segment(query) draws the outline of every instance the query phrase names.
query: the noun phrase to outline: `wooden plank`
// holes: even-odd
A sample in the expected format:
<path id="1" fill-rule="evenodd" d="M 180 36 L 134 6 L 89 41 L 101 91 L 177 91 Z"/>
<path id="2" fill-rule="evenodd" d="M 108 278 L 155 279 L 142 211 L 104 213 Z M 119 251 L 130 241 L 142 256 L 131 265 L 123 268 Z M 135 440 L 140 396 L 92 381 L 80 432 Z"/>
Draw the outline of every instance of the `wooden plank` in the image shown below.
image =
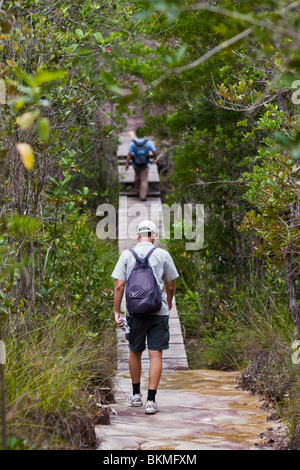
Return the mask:
<path id="1" fill-rule="evenodd" d="M 124 190 L 126 191 L 120 191 L 119 194 L 121 196 L 126 196 L 132 198 L 130 197 L 135 197 L 138 195 L 134 192 L 132 191 L 128 191 Z M 149 193 L 148 191 L 148 197 L 158 197 L 162 194 L 159 192 L 150 191 Z"/>
<path id="2" fill-rule="evenodd" d="M 126 184 L 130 183 L 134 183 L 134 177 L 135 179 L 134 171 L 133 167 L 130 165 L 128 169 L 129 170 L 125 170 L 125 166 L 121 165 L 118 165 L 119 182 L 122 183 Z M 158 183 L 160 182 L 159 175 L 156 163 L 152 163 L 149 168 L 148 179 L 148 183 L 154 182 Z"/>
<path id="3" fill-rule="evenodd" d="M 181 358 L 169 360 L 168 358 L 163 358 L 162 362 L 163 370 L 175 370 L 177 369 L 184 370 L 188 369 L 185 358 Z M 128 362 L 126 361 L 119 361 L 118 364 L 118 371 L 128 371 Z M 143 361 L 142 359 L 142 369 L 143 371 L 147 371 L 149 369 L 150 363 L 149 361 Z"/>

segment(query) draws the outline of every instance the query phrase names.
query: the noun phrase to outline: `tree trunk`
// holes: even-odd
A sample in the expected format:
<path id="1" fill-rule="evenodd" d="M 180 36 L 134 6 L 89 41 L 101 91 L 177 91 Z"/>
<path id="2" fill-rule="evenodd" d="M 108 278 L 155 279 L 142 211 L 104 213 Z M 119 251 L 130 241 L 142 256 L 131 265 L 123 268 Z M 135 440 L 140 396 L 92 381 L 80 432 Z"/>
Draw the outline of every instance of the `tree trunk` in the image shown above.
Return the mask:
<path id="1" fill-rule="evenodd" d="M 6 414 L 5 393 L 5 388 L 4 369 L 4 365 L 0 363 L 0 378 L 1 398 L 1 430 L 2 446 L 2 450 L 7 450 L 7 443 L 6 424 Z"/>
<path id="2" fill-rule="evenodd" d="M 5 377 L 4 373 L 5 361 L 5 350 L 4 348 L 3 355 L 2 355 L 0 351 L 0 383 L 1 405 L 1 434 L 2 446 L 2 450 L 7 450 L 7 442 L 6 419 L 6 411 L 5 388 Z M 3 333 L 2 326 L 1 322 L 2 320 L 0 318 L 0 339 L 2 343 Z M 0 345 L 1 349 L 2 345 Z M 4 347 L 5 348 L 5 344 Z"/>
<path id="3" fill-rule="evenodd" d="M 287 285 L 288 289 L 289 305 L 290 315 L 294 325 L 294 334 L 295 338 L 300 338 L 300 315 L 299 308 L 297 303 L 296 288 L 295 278 L 294 273 L 292 256 L 290 251 L 287 251 L 284 261 Z"/>
<path id="4" fill-rule="evenodd" d="M 288 287 L 289 305 L 290 314 L 295 328 L 294 333 L 295 338 L 300 338 L 300 314 L 297 299 L 296 280 L 296 276 L 297 270 L 294 265 L 294 261 L 292 253 L 293 245 L 291 242 L 286 248 L 286 253 L 284 257 L 284 261 L 286 278 L 287 285 Z M 291 228 L 295 228 L 300 215 L 300 201 L 298 201 L 290 206 L 290 224 Z"/>

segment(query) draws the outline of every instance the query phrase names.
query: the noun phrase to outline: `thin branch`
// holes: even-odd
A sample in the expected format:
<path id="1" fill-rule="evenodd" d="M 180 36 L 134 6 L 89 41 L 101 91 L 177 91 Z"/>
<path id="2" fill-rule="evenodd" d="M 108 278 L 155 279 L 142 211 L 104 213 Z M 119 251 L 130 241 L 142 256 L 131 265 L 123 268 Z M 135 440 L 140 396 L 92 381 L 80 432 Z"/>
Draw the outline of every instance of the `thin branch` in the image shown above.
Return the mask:
<path id="1" fill-rule="evenodd" d="M 299 40 L 300 36 L 297 32 L 280 26 L 279 24 L 277 28 L 274 22 L 263 21 L 248 14 L 245 14 L 223 8 L 219 6 L 215 6 L 205 3 L 201 3 L 189 7 L 184 10 L 187 11 L 191 11 L 204 10 L 224 15 L 232 18 L 241 20 L 260 27 L 272 30 L 276 29 L 285 34 Z M 300 6 L 300 0 L 298 0 L 280 10 L 273 12 L 285 17 L 286 13 Z"/>
<path id="2" fill-rule="evenodd" d="M 253 27 L 250 27 L 245 30 L 231 38 L 223 42 L 206 53 L 202 56 L 191 63 L 178 67 L 173 68 L 168 70 L 160 77 L 152 82 L 147 88 L 148 89 L 152 87 L 160 84 L 172 74 L 178 74 L 196 67 L 209 59 L 215 55 L 222 50 L 228 47 L 238 41 L 250 35 L 253 30 Z"/>
<path id="3" fill-rule="evenodd" d="M 290 4 L 278 11 L 279 14 L 284 15 L 289 11 L 296 8 L 300 7 L 300 0 L 296 0 L 296 1 Z"/>
<path id="4" fill-rule="evenodd" d="M 43 276 L 45 276 L 46 269 L 49 253 L 52 247 L 53 241 L 55 240 L 51 240 L 51 242 L 48 248 L 47 249 L 46 256 L 44 264 L 43 272 Z"/>
<path id="5" fill-rule="evenodd" d="M 178 74 L 196 67 L 212 57 L 219 52 L 233 44 L 241 39 L 243 39 L 252 33 L 255 25 L 263 28 L 270 29 L 273 31 L 276 26 L 273 22 L 262 21 L 249 15 L 236 12 L 223 8 L 214 6 L 205 3 L 187 7 L 184 11 L 195 11 L 200 9 L 209 11 L 245 21 L 253 25 L 235 36 L 223 42 L 193 62 L 189 64 L 167 70 L 162 76 L 152 82 L 146 89 L 147 90 L 162 83 L 165 80 L 172 74 Z M 295 9 L 300 6 L 300 0 L 296 0 L 296 1 L 275 12 L 283 16 L 288 12 Z M 295 39 L 300 40 L 300 36 L 299 33 L 293 31 L 279 26 L 280 31 Z"/>
<path id="6" fill-rule="evenodd" d="M 192 183 L 188 185 L 185 185 L 185 188 L 187 188 L 191 186 L 204 186 L 212 184 L 238 184 L 236 183 L 242 184 L 246 184 L 246 182 L 239 180 L 218 180 L 220 181 L 203 182 L 203 181 L 195 183 Z"/>
<path id="7" fill-rule="evenodd" d="M 201 97 L 216 106 L 226 110 L 242 112 L 240 111 L 250 111 L 258 108 L 270 103 L 271 102 L 275 99 L 277 98 L 278 94 L 274 94 L 273 96 L 269 96 L 267 100 L 255 102 L 251 105 L 247 106 L 240 105 L 239 103 L 236 103 L 236 107 L 232 106 L 228 106 L 224 100 L 221 105 L 214 100 L 215 99 L 210 99 L 204 96 Z"/>

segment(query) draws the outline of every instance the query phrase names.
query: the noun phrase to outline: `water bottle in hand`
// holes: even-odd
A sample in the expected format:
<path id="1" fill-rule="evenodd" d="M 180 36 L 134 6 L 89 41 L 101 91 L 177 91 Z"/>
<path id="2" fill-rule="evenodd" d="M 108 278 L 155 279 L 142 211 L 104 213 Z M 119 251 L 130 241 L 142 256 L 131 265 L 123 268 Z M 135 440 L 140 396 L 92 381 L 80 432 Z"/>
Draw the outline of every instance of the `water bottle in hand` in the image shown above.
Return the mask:
<path id="1" fill-rule="evenodd" d="M 129 333 L 130 332 L 130 328 L 127 322 L 126 318 L 122 317 L 118 320 L 118 322 L 123 330 L 125 330 L 125 333 Z"/>

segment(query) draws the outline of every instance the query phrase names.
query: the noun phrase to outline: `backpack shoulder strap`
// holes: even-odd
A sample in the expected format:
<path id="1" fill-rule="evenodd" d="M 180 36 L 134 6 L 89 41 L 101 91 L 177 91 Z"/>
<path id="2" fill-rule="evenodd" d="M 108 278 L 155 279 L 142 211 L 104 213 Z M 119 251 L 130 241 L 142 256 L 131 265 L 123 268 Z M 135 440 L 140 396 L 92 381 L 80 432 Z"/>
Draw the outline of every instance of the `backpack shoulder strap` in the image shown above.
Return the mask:
<path id="1" fill-rule="evenodd" d="M 132 249 L 129 250 L 133 255 L 135 257 L 136 261 L 142 264 L 146 263 L 148 259 L 149 259 L 153 252 L 156 248 L 157 247 L 154 247 L 150 249 L 150 250 L 144 259 L 142 260 L 138 257 L 137 253 Z"/>
<path id="2" fill-rule="evenodd" d="M 145 258 L 145 262 L 148 260 L 156 248 L 157 247 L 153 247 L 153 249 L 152 247 L 148 253 Z"/>
<path id="3" fill-rule="evenodd" d="M 132 253 L 137 262 L 142 263 L 142 262 L 141 260 L 133 249 L 128 250 Z"/>
<path id="4" fill-rule="evenodd" d="M 133 139 L 132 142 L 137 146 L 141 146 L 145 145 L 148 141 L 148 139 L 144 138 L 143 141 L 139 142 L 136 141 L 136 139 Z"/>

